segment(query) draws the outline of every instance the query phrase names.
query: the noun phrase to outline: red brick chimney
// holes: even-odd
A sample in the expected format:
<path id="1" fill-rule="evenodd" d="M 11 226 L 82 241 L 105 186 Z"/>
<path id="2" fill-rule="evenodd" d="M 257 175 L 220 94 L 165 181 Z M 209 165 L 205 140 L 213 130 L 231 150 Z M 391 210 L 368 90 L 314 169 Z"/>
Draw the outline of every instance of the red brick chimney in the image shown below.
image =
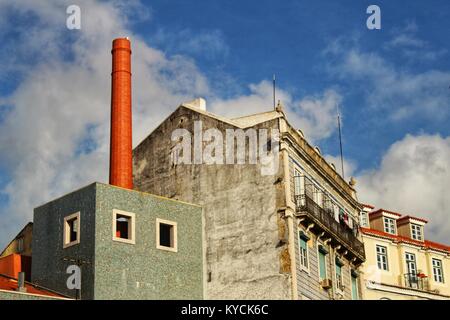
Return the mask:
<path id="1" fill-rule="evenodd" d="M 113 41 L 112 46 L 112 67 L 111 110 L 110 158 L 110 173 L 109 184 L 129 189 L 133 189 L 132 170 L 132 113 L 131 90 L 131 45 L 128 38 L 118 38 Z"/>

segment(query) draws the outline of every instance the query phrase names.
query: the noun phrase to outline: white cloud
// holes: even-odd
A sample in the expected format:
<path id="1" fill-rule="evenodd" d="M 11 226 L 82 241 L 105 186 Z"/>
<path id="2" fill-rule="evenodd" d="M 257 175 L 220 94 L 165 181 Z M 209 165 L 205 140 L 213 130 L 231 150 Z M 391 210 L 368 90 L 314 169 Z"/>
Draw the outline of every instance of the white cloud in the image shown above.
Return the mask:
<path id="1" fill-rule="evenodd" d="M 414 63 L 421 62 L 419 63 L 432 62 L 442 57 L 447 53 L 447 49 L 435 49 L 430 42 L 422 39 L 418 36 L 419 28 L 415 22 L 410 22 L 405 24 L 405 26 L 399 28 L 395 28 L 391 31 L 392 39 L 385 44 L 384 48 L 389 51 L 390 50 L 395 51 L 396 54 L 400 54 L 407 58 L 408 62 Z"/>
<path id="2" fill-rule="evenodd" d="M 341 105 L 343 98 L 339 93 L 333 90 L 327 90 L 322 95 L 310 96 L 305 97 L 299 101 L 294 105 L 293 110 L 297 115 L 296 119 L 298 123 L 299 128 L 301 128 L 309 139 L 314 142 L 320 140 L 330 137 L 337 130 L 337 107 Z"/>
<path id="3" fill-rule="evenodd" d="M 362 173 L 357 179 L 358 183 L 357 188 L 360 200 L 365 203 L 370 203 L 386 209 L 425 218 L 430 221 L 426 229 L 426 237 L 449 244 L 450 230 L 450 200 L 448 186 L 450 179 L 450 137 L 442 137 L 438 135 L 421 135 L 415 136 L 407 135 L 405 138 L 393 144 L 387 151 L 383 158 L 379 168 Z"/>
<path id="4" fill-rule="evenodd" d="M 340 78 L 348 80 L 359 81 L 362 89 L 366 94 L 368 106 L 374 110 L 385 113 L 388 120 L 399 121 L 416 117 L 436 121 L 443 121 L 450 116 L 450 108 L 448 108 L 448 86 L 450 82 L 450 71 L 441 70 L 415 71 L 390 63 L 382 56 L 374 52 L 365 52 L 357 47 L 354 43 L 350 45 L 345 44 L 341 41 L 335 41 L 326 49 L 325 54 L 334 58 L 335 60 L 328 70 Z"/>
<path id="5" fill-rule="evenodd" d="M 276 96 L 277 100 L 280 100 L 284 108 L 290 123 L 297 128 L 302 130 L 309 141 L 314 142 L 327 138 L 335 131 L 337 126 L 336 119 L 336 107 L 341 104 L 342 98 L 340 94 L 334 90 L 327 90 L 321 94 L 312 96 L 306 96 L 299 100 L 294 99 L 290 93 L 277 87 Z M 249 86 L 250 93 L 231 99 L 224 100 L 218 99 L 212 101 L 210 111 L 230 117 L 236 117 L 254 113 L 263 112 L 273 110 L 273 89 L 272 84 L 268 81 L 263 81 L 257 84 L 253 84 Z"/>

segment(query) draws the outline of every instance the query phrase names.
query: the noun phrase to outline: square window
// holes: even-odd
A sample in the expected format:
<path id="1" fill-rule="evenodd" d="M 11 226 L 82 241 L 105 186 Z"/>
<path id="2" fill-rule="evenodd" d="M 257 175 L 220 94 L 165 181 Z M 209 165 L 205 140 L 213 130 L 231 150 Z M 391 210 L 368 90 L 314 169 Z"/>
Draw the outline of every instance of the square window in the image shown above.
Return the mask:
<path id="1" fill-rule="evenodd" d="M 134 213 L 113 209 L 113 241 L 124 242 L 124 243 L 135 244 L 135 215 Z"/>
<path id="2" fill-rule="evenodd" d="M 74 245 L 79 243 L 80 241 L 80 212 L 79 212 L 72 214 L 64 218 L 63 239 L 63 248 L 66 248 Z"/>
<path id="3" fill-rule="evenodd" d="M 156 245 L 157 249 L 165 250 L 173 252 L 177 252 L 177 223 L 175 222 L 156 218 Z"/>

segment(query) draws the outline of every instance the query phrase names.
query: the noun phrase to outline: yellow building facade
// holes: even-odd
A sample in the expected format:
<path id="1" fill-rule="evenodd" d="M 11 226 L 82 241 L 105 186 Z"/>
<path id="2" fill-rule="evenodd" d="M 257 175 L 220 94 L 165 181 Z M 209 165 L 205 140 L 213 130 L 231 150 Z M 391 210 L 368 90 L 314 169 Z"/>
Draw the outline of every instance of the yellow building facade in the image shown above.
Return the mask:
<path id="1" fill-rule="evenodd" d="M 27 224 L 3 250 L 0 254 L 0 258 L 5 257 L 12 254 L 19 254 L 25 256 L 31 257 L 32 249 L 32 237 L 33 223 L 31 222 Z"/>
<path id="2" fill-rule="evenodd" d="M 450 299 L 450 246 L 426 240 L 425 228 L 427 221 L 423 219 L 409 216 L 405 216 L 398 213 L 382 209 L 374 210 L 372 206 L 365 205 L 361 217 L 361 232 L 365 248 L 366 258 L 362 268 L 362 294 L 364 299 L 373 300 L 413 300 L 432 299 L 445 300 Z"/>

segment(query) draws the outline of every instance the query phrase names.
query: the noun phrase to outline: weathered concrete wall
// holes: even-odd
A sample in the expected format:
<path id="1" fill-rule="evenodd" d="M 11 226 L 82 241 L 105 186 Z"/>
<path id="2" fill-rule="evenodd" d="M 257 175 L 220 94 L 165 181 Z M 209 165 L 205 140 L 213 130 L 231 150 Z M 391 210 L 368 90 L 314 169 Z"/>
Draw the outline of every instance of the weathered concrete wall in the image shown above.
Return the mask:
<path id="1" fill-rule="evenodd" d="M 94 277 L 93 269 L 91 266 L 94 262 L 95 224 L 95 192 L 96 185 L 92 184 L 79 190 L 75 191 L 34 209 L 34 214 L 32 264 L 32 282 L 61 293 L 68 296 L 75 297 L 75 291 L 67 289 L 66 283 L 68 276 L 66 273 L 67 266 L 75 263 L 62 259 L 81 259 L 92 264 L 81 266 L 82 274 L 81 294 L 83 299 L 93 299 L 94 295 L 94 291 L 92 285 Z M 64 217 L 80 211 L 80 244 L 63 249 L 63 227 Z"/>
<path id="2" fill-rule="evenodd" d="M 177 128 L 185 128 L 193 133 L 194 121 L 202 120 L 203 129 L 216 128 L 224 133 L 227 128 L 234 128 L 232 125 L 198 113 L 187 108 L 180 107 L 134 150 L 134 184 L 136 189 L 198 204 L 204 207 L 206 243 L 206 299 L 291 299 L 291 290 L 289 261 L 290 257 L 287 253 L 287 238 L 284 218 L 280 219 L 279 209 L 284 206 L 284 192 L 283 185 L 278 178 L 282 177 L 281 161 L 278 174 L 261 176 L 261 166 L 252 164 L 232 165 L 172 165 L 170 160 L 171 148 L 175 145 L 171 140 L 171 133 Z M 262 124 L 255 128 L 278 128 L 278 122 L 274 120 Z"/>

